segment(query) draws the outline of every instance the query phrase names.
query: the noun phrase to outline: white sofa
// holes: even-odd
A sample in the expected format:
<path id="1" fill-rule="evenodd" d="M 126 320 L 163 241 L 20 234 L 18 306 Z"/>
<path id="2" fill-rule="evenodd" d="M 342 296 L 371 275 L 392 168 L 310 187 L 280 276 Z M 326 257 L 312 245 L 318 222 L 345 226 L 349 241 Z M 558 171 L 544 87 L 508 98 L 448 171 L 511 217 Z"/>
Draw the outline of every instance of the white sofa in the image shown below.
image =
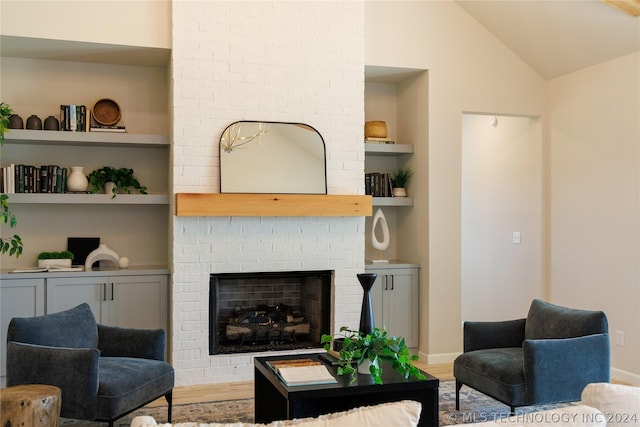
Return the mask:
<path id="1" fill-rule="evenodd" d="M 640 427 L 640 388 L 616 384 L 599 383 L 588 385 L 583 392 L 580 404 L 552 410 L 518 415 L 472 424 L 473 427 L 505 427 L 505 424 L 520 427 L 559 427 L 563 426 L 578 427 Z M 234 423 L 228 424 L 211 423 L 211 424 L 184 423 L 173 424 L 173 427 L 287 427 L 291 426 L 302 427 L 368 427 L 372 426 L 387 427 L 406 427 L 417 426 L 421 410 L 420 403 L 412 401 L 403 401 L 358 408 L 348 411 L 320 416 L 320 417 L 286 421 L 278 421 L 268 424 Z M 155 420 L 150 417 L 135 417 L 130 427 L 157 426 Z M 157 427 L 170 427 L 172 424 L 162 424 Z"/>

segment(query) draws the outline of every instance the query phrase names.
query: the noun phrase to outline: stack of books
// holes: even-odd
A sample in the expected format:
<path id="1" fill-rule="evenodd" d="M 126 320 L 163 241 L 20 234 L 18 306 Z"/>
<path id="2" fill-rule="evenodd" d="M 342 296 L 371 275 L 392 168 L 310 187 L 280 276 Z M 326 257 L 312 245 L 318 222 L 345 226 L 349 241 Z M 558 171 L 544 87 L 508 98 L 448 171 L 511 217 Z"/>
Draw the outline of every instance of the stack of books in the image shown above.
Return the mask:
<path id="1" fill-rule="evenodd" d="M 69 105 L 60 105 L 60 130 L 64 131 L 85 132 L 87 127 L 87 110 L 85 105 L 75 105 L 71 104 Z"/>
<path id="2" fill-rule="evenodd" d="M 336 378 L 332 375 L 324 364 L 318 361 L 310 359 L 290 359 L 292 360 L 268 361 L 267 365 L 271 367 L 281 380 L 284 383 L 289 386 L 304 385 L 327 384 L 337 383 Z"/>
<path id="3" fill-rule="evenodd" d="M 395 141 L 391 139 L 387 138 L 370 137 L 366 137 L 365 139 L 365 143 L 374 144 L 395 144 Z"/>
<path id="4" fill-rule="evenodd" d="M 371 173 L 365 173 L 365 194 L 370 195 L 374 197 L 392 197 L 392 187 L 390 177 L 388 173 L 373 172 Z"/>
<path id="5" fill-rule="evenodd" d="M 10 194 L 15 193 L 65 193 L 67 175 L 67 169 L 56 165 L 43 165 L 39 167 L 21 164 L 12 164 L 2 168 L 2 176 L 0 182 L 0 189 L 2 193 Z"/>

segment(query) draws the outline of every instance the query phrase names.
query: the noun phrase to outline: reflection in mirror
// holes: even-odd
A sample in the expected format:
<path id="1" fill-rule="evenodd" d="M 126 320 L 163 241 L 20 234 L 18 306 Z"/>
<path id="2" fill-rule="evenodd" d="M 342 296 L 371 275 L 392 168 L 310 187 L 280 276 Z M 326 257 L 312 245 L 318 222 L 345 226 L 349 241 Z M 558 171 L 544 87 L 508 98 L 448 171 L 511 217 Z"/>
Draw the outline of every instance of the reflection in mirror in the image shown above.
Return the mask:
<path id="1" fill-rule="evenodd" d="M 307 194 L 326 194 L 326 172 L 325 147 L 323 138 L 314 128 L 306 124 L 292 123 L 245 121 L 231 123 L 224 131 L 220 139 L 220 159 L 221 193 L 284 193 Z"/>

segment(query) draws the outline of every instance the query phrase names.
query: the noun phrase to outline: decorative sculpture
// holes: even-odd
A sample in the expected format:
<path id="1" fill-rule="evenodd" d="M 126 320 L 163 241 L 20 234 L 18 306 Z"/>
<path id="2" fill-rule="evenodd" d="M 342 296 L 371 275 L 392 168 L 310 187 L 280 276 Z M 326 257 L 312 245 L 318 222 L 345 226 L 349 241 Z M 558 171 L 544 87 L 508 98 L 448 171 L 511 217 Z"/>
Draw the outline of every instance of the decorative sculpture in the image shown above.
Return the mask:
<path id="1" fill-rule="evenodd" d="M 377 259 L 372 260 L 372 262 L 377 263 L 388 263 L 388 260 L 380 259 L 380 251 L 384 251 L 389 247 L 390 241 L 389 229 L 388 224 L 382 210 L 378 209 L 375 214 L 373 220 L 371 235 L 371 241 L 372 245 L 378 252 Z M 376 228 L 379 224 L 382 234 L 382 241 L 378 240 L 376 233 Z"/>

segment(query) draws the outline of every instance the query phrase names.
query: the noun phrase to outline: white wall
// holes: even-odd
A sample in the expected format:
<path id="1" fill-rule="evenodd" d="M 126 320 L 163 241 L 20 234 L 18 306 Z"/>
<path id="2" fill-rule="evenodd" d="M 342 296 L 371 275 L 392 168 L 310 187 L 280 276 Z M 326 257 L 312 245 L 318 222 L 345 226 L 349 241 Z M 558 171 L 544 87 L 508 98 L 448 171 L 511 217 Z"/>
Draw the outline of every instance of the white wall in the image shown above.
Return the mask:
<path id="1" fill-rule="evenodd" d="M 420 254 L 421 270 L 421 289 L 420 354 L 429 362 L 449 361 L 462 349 L 461 318 L 461 171 L 462 111 L 477 111 L 535 116 L 542 116 L 544 126 L 544 81 L 517 57 L 455 4 L 450 1 L 428 1 L 422 2 L 388 1 L 384 2 L 367 2 L 365 9 L 365 60 L 367 64 L 427 69 L 429 78 L 429 123 L 428 150 L 415 148 L 422 154 L 414 155 L 414 166 L 428 171 L 428 205 L 417 206 L 418 216 L 409 220 L 417 230 L 422 222 L 428 221 L 429 241 L 416 239 L 412 252 Z"/>
<path id="2" fill-rule="evenodd" d="M 522 318 L 527 313 L 532 299 L 542 297 L 542 222 L 541 173 L 542 133 L 539 121 L 533 118 L 474 114 L 464 114 L 462 122 L 462 320 L 489 321 Z M 513 232 L 520 232 L 520 244 L 513 243 Z"/>
<path id="3" fill-rule="evenodd" d="M 550 184 L 550 294 L 552 302 L 593 309 L 602 309 L 608 314 L 610 334 L 623 330 L 626 344 L 621 347 L 612 342 L 612 363 L 615 377 L 640 384 L 640 288 L 639 282 L 640 208 L 640 53 L 635 53 L 549 81 L 550 144 L 549 148 Z"/>
<path id="4" fill-rule="evenodd" d="M 364 147 L 362 143 L 362 128 L 364 121 L 364 21 L 363 4 L 359 2 L 251 2 L 175 2 L 173 6 L 173 188 L 175 192 L 219 192 L 219 138 L 226 126 L 237 120 L 253 120 L 299 122 L 311 125 L 321 133 L 326 143 L 328 194 L 364 194 Z M 253 354 L 208 356 L 208 302 L 210 273 L 307 270 L 334 270 L 333 325 L 335 332 L 343 325 L 357 326 L 363 293 L 355 275 L 364 271 L 364 218 L 342 217 L 316 218 L 290 217 L 173 217 L 173 364 L 179 385 L 249 380 L 253 378 Z"/>

